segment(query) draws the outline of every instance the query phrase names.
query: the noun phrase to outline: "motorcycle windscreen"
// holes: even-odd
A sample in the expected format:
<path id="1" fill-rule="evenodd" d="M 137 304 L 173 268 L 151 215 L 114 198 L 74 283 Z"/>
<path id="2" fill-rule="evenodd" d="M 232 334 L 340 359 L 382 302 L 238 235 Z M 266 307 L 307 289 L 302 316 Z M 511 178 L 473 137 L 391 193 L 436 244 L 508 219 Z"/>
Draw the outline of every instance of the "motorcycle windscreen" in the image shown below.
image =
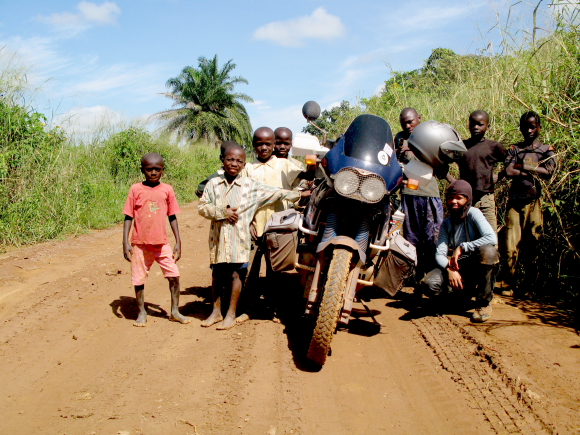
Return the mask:
<path id="1" fill-rule="evenodd" d="M 344 154 L 349 157 L 355 158 L 369 163 L 386 165 L 385 158 L 391 159 L 393 152 L 393 137 L 391 128 L 387 121 L 378 116 L 369 114 L 364 114 L 357 117 L 350 125 L 344 135 Z"/>

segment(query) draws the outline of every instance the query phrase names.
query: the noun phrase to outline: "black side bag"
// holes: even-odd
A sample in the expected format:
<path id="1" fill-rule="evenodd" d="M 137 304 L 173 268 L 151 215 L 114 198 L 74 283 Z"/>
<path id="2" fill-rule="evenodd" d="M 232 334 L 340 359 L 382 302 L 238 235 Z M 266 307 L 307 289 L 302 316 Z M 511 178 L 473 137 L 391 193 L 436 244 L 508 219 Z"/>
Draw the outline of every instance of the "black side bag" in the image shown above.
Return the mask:
<path id="1" fill-rule="evenodd" d="M 270 218 L 267 223 L 264 234 L 272 269 L 277 272 L 294 270 L 297 259 L 298 230 L 301 214 L 292 208 L 284 211 L 274 213 Z"/>
<path id="2" fill-rule="evenodd" d="M 379 261 L 379 265 L 375 270 L 377 271 L 374 280 L 374 284 L 387 292 L 390 296 L 394 296 L 403 286 L 405 279 L 413 275 L 417 261 L 416 248 L 399 234 L 391 241 L 390 249 L 386 253 Z"/>

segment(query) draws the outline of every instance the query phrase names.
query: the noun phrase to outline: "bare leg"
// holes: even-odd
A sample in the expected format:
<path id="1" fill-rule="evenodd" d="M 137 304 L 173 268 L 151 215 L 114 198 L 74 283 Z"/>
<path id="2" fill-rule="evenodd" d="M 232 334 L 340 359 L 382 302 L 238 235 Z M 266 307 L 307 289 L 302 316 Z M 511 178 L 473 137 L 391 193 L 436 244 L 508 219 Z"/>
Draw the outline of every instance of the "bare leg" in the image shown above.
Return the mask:
<path id="1" fill-rule="evenodd" d="M 208 327 L 223 320 L 221 312 L 221 293 L 222 289 L 217 287 L 216 279 L 212 277 L 212 290 L 213 310 L 209 317 L 203 321 L 202 320 L 201 326 Z"/>
<path id="2" fill-rule="evenodd" d="M 234 272 L 233 275 L 231 294 L 229 307 L 225 318 L 221 324 L 216 328 L 222 330 L 229 329 L 236 325 L 236 311 L 238 302 L 241 292 L 242 286 L 242 282 L 238 273 L 239 272 Z"/>
<path id="3" fill-rule="evenodd" d="M 184 324 L 190 323 L 192 320 L 184 316 L 179 312 L 179 302 L 180 288 L 179 277 L 170 277 L 168 278 L 171 295 L 171 309 L 170 320 L 178 322 Z"/>
<path id="4" fill-rule="evenodd" d="M 144 285 L 135 286 L 136 299 L 139 311 L 137 320 L 132 324 L 137 327 L 143 327 L 147 326 L 146 321 L 147 323 L 147 313 L 145 308 L 144 293 Z"/>

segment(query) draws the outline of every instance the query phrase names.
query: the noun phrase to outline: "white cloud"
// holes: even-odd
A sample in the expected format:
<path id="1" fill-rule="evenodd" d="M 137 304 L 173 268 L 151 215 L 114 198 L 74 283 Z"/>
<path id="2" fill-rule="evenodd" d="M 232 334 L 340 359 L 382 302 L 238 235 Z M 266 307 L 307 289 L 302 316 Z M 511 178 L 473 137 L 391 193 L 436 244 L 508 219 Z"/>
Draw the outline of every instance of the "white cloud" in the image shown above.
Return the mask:
<path id="1" fill-rule="evenodd" d="M 61 127 L 71 135 L 81 135 L 93 133 L 106 127 L 118 124 L 125 119 L 120 112 L 115 111 L 104 105 L 98 105 L 91 107 L 74 107 L 67 112 L 56 116 L 52 123 Z"/>
<path id="2" fill-rule="evenodd" d="M 401 16 L 397 18 L 400 29 L 405 29 L 406 34 L 415 29 L 425 30 L 423 29 L 441 27 L 444 23 L 463 15 L 473 10 L 473 6 L 466 5 L 462 7 L 434 7 L 420 8 L 410 15 L 407 9 L 400 11 Z"/>
<path id="3" fill-rule="evenodd" d="M 347 30 L 339 17 L 328 13 L 324 8 L 320 7 L 315 10 L 312 14 L 289 20 L 272 22 L 258 28 L 254 33 L 254 39 L 270 41 L 276 44 L 284 46 L 295 47 L 303 45 L 304 41 L 308 39 L 320 39 L 329 41 L 344 36 Z"/>
<path id="4" fill-rule="evenodd" d="M 86 54 L 79 57 L 70 57 L 62 54 L 58 49 L 59 38 L 42 38 L 38 37 L 28 38 L 13 37 L 5 40 L 0 39 L 0 67 L 4 70 L 18 70 L 26 83 L 26 89 L 41 91 L 48 99 L 55 100 L 95 97 L 102 99 L 121 94 L 125 100 L 142 101 L 158 98 L 158 93 L 165 91 L 164 84 L 171 72 L 168 65 L 152 64 L 123 64 L 101 65 L 99 57 L 91 54 Z"/>
<path id="5" fill-rule="evenodd" d="M 385 84 L 383 82 L 376 87 L 374 92 L 373 95 L 377 96 L 381 95 L 385 88 Z"/>
<path id="6" fill-rule="evenodd" d="M 107 25 L 116 24 L 117 19 L 121 12 L 121 10 L 117 4 L 113 2 L 105 2 L 99 5 L 88 1 L 82 1 L 77 5 L 78 13 L 65 12 L 59 13 L 54 13 L 48 16 L 37 16 L 38 20 L 49 24 L 59 31 L 69 32 L 73 35 L 96 25 Z"/>
<path id="7" fill-rule="evenodd" d="M 338 107 L 342 104 L 338 100 L 327 105 L 323 110 L 325 110 L 329 111 L 336 107 Z"/>
<path id="8" fill-rule="evenodd" d="M 342 63 L 341 68 L 348 68 L 354 66 L 371 63 L 383 57 L 384 58 L 388 50 L 384 48 L 380 48 L 369 52 L 354 56 L 350 56 Z"/>
<path id="9" fill-rule="evenodd" d="M 95 71 L 90 78 L 71 87 L 69 91 L 72 93 L 95 93 L 100 94 L 106 92 L 123 90 L 125 92 L 130 91 L 142 94 L 149 93 L 155 94 L 163 91 L 163 81 L 157 78 L 162 75 L 163 67 L 155 65 L 147 65 L 115 64 L 106 68 Z"/>
<path id="10" fill-rule="evenodd" d="M 133 126 L 141 126 L 146 127 L 150 115 L 142 115 L 137 118 L 132 119 L 127 117 L 120 112 L 116 111 L 105 105 L 98 105 L 90 107 L 74 107 L 65 113 L 60 114 L 54 117 L 52 121 L 52 126 L 58 126 L 64 130 L 71 138 L 79 140 L 92 139 L 106 137 L 120 130 Z"/>

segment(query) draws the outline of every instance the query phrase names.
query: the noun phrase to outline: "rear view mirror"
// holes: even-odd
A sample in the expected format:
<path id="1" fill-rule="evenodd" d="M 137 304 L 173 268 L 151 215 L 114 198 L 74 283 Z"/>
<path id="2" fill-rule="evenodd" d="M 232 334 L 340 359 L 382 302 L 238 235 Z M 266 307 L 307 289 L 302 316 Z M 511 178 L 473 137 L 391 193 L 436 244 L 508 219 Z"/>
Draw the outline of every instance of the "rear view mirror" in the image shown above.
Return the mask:
<path id="1" fill-rule="evenodd" d="M 307 121 L 311 122 L 314 121 L 320 117 L 321 111 L 319 104 L 314 101 L 307 101 L 309 102 L 305 103 L 302 109 L 303 116 L 305 117 Z"/>

